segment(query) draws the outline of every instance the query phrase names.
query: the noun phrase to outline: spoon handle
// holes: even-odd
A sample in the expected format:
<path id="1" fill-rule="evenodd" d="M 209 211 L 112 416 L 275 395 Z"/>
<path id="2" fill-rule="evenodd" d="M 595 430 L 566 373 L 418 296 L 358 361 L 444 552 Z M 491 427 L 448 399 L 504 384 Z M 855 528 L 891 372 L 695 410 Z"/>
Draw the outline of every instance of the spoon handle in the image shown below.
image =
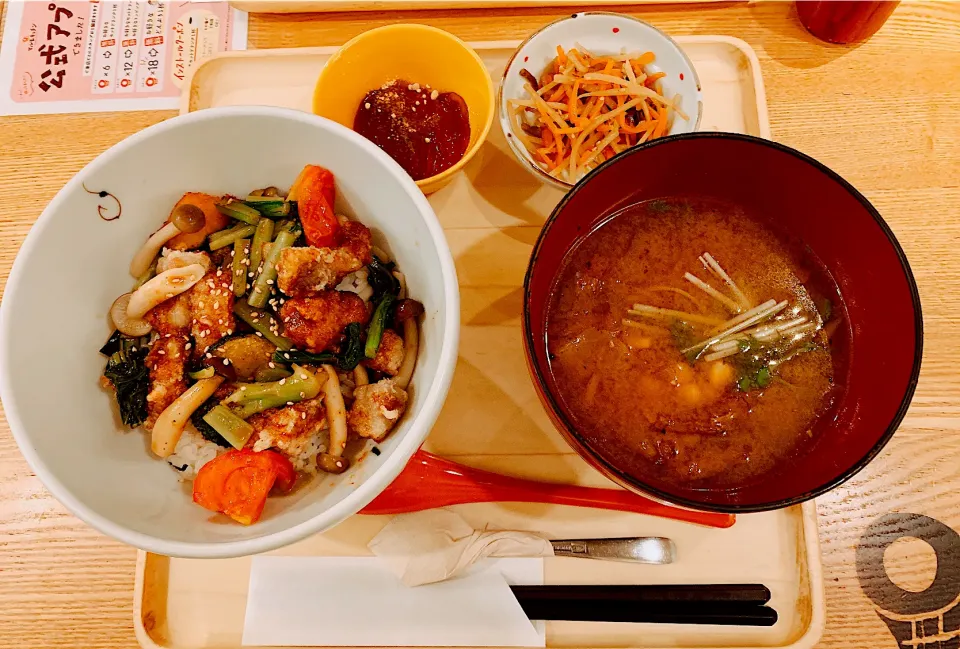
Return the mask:
<path id="1" fill-rule="evenodd" d="M 423 451 L 417 451 L 398 478 L 359 513 L 377 515 L 406 513 L 459 504 L 487 502 L 513 502 L 542 503 L 606 509 L 644 514 L 721 528 L 731 527 L 735 521 L 734 515 L 697 511 L 666 505 L 624 490 L 592 488 L 519 479 L 461 465 Z"/>
<path id="2" fill-rule="evenodd" d="M 584 539 L 572 540 L 551 540 L 555 556 L 574 557 L 651 564 L 668 564 L 674 562 L 676 557 L 676 547 L 671 539 L 660 537 L 635 537 L 631 538 Z"/>

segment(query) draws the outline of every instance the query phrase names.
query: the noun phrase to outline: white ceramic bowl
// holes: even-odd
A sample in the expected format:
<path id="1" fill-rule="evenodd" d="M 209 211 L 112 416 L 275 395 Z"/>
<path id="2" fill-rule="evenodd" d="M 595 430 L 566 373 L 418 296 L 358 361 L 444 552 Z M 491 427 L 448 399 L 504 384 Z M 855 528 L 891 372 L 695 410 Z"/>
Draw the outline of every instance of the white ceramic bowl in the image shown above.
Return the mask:
<path id="1" fill-rule="evenodd" d="M 9 424 L 24 456 L 51 493 L 86 523 L 121 541 L 159 554 L 204 558 L 247 555 L 277 548 L 336 525 L 365 506 L 397 476 L 432 427 L 448 390 L 456 362 L 459 330 L 459 293 L 453 260 L 437 218 L 420 190 L 400 166 L 369 141 L 333 121 L 301 112 L 267 107 L 209 109 L 166 121 L 133 135 L 95 158 L 54 197 L 30 232 L 14 264 L 0 310 L 0 394 Z M 411 388 L 411 402 L 400 426 L 380 447 L 382 455 L 370 455 L 340 476 L 322 475 L 288 496 L 269 499 L 261 521 L 246 528 L 193 504 L 188 486 L 180 484 L 169 464 L 150 455 L 148 436 L 120 426 L 112 396 L 97 385 L 106 359 L 97 351 L 112 331 L 106 314 L 115 297 L 130 290 L 129 261 L 141 242 L 164 221 L 175 201 L 186 191 L 244 194 L 255 186 L 289 186 L 307 162 L 327 166 L 337 176 L 337 207 L 373 229 L 375 243 L 386 247 L 406 275 L 410 294 L 425 305 L 420 352 Z M 98 204 L 111 217 L 115 203 L 85 190 L 111 192 L 122 204 L 121 218 L 107 222 L 98 215 Z"/>
<path id="2" fill-rule="evenodd" d="M 525 68 L 537 77 L 557 55 L 556 49 L 559 44 L 566 50 L 581 45 L 596 54 L 612 54 L 622 52 L 654 52 L 655 62 L 647 66 L 648 73 L 666 72 L 660 83 L 667 98 L 680 93 L 682 99 L 680 106 L 690 119 L 674 119 L 668 134 L 693 132 L 699 129 L 702 112 L 702 98 L 700 82 L 692 63 L 677 43 L 664 33 L 647 23 L 627 15 L 604 12 L 584 12 L 573 14 L 548 24 L 528 37 L 519 47 L 507 65 L 499 88 L 498 101 L 499 122 L 512 150 L 524 167 L 543 181 L 566 191 L 575 184 L 551 176 L 536 163 L 521 141 L 513 136 L 509 100 L 526 98 L 525 82 L 519 71 Z"/>

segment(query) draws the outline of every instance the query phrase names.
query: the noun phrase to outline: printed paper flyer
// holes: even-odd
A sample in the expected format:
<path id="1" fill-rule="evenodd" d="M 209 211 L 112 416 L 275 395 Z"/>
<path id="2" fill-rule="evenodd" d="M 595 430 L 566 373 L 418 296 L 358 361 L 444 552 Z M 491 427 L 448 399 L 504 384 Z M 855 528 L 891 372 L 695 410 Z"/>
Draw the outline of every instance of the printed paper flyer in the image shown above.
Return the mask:
<path id="1" fill-rule="evenodd" d="M 154 0 L 111 2 L 98 0 L 80 1 L 53 1 L 9 2 L 0 53 L 0 115 L 159 109 L 174 109 L 189 68 L 196 62 L 227 50 L 246 49 L 247 14 L 231 9 L 227 2 L 165 2 Z"/>

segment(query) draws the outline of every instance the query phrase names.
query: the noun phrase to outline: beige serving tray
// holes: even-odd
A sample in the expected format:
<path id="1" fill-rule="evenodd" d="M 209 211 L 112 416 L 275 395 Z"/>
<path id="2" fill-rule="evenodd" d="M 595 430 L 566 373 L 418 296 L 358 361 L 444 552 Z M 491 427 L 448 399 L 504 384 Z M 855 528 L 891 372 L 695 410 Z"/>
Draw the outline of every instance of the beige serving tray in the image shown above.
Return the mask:
<path id="1" fill-rule="evenodd" d="M 536 396 L 526 368 L 521 341 L 522 280 L 531 248 L 546 217 L 562 195 L 558 190 L 545 187 L 516 163 L 496 125 L 481 151 L 451 185 L 429 197 L 445 231 L 456 262 L 462 297 L 462 325 L 459 361 L 450 394 L 425 448 L 465 464 L 525 478 L 606 487 L 612 485 L 574 454 L 551 425 Z M 553 622 L 546 626 L 549 647 L 764 647 L 810 649 L 820 640 L 825 614 L 815 505 L 810 503 L 780 511 L 740 516 L 732 529 L 717 530 L 646 516 L 559 506 L 507 503 L 462 505 L 456 509 L 476 527 L 538 531 L 557 538 L 658 535 L 676 540 L 679 561 L 669 566 L 647 566 L 563 558 L 545 560 L 545 580 L 547 584 L 696 583 L 766 583 L 780 621 L 770 628 Z M 175 559 L 141 553 L 138 563 L 134 622 L 140 643 L 147 649 L 239 649 L 250 571 L 250 558 L 214 561 Z M 231 52 L 198 66 L 183 95 L 182 113 L 221 105 L 268 104 L 309 110 L 314 80 L 333 48 Z M 735 131 L 770 137 L 764 94 L 757 57 L 745 43 L 733 38 L 704 36 L 677 39 L 696 65 L 703 87 L 703 129 Z M 367 555 L 366 543 L 388 522 L 386 517 L 355 516 L 331 531 L 277 552 L 288 555 Z M 517 42 L 474 43 L 496 81 Z"/>
<path id="2" fill-rule="evenodd" d="M 353 11 L 396 11 L 419 10 L 470 9 L 482 9 L 516 7 L 572 6 L 579 7 L 608 7 L 612 5 L 625 5 L 693 3 L 720 2 L 724 0 L 236 0 L 229 3 L 235 8 L 252 13 L 342 12 Z"/>

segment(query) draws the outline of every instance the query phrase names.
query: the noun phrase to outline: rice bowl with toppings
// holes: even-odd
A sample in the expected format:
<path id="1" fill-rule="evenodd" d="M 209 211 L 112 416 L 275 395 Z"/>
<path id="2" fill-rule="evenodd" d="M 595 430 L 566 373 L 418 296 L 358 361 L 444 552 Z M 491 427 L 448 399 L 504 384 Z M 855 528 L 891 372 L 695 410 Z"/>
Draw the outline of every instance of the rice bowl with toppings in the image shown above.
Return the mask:
<path id="1" fill-rule="evenodd" d="M 253 190 L 244 197 L 187 192 L 178 200 L 169 217 L 133 256 L 129 271 L 135 279 L 134 290 L 117 298 L 109 311 L 115 330 L 99 352 L 108 358 L 100 384 L 114 396 L 123 424 L 150 433 L 152 454 L 167 461 L 183 481 L 193 481 L 193 502 L 245 524 L 257 523 L 270 493 L 282 494 L 316 472 L 341 473 L 348 468 L 347 443 L 349 436 L 383 442 L 404 414 L 419 345 L 418 320 L 424 310 L 421 302 L 407 298 L 403 275 L 381 249 L 374 253 L 370 228 L 335 212 L 336 190 L 334 174 L 321 166 L 306 165 L 288 192 L 273 186 Z"/>
<path id="2" fill-rule="evenodd" d="M 53 495 L 82 520 L 121 541 L 158 554 L 200 558 L 240 556 L 272 550 L 328 528 L 363 508 L 399 474 L 434 422 L 448 390 L 456 360 L 459 325 L 459 297 L 452 257 L 434 213 L 418 188 L 388 156 L 360 136 L 321 117 L 267 106 L 208 110 L 168 120 L 133 135 L 96 158 L 59 192 L 32 228 L 13 267 L 0 310 L 0 393 L 12 432 L 26 460 Z M 238 371 L 255 373 L 242 383 L 261 392 L 249 401 L 219 392 L 191 396 L 240 413 L 252 428 L 270 412 L 254 412 L 286 377 L 256 376 L 258 354 L 268 348 L 228 349 L 262 337 L 217 295 L 204 300 L 203 328 L 192 325 L 201 292 L 226 291 L 222 285 L 208 286 L 202 252 L 232 288 L 228 259 L 237 241 L 209 251 L 211 233 L 250 225 L 231 217 L 217 230 L 191 235 L 206 242 L 180 250 L 163 243 L 150 255 L 176 287 L 193 281 L 193 287 L 156 303 L 131 296 L 110 309 L 111 303 L 137 285 L 129 270 L 138 250 L 169 222 L 172 209 L 188 192 L 221 198 L 229 195 L 246 202 L 255 188 L 279 187 L 286 194 L 305 165 L 320 165 L 335 174 L 335 215 L 371 229 L 371 253 L 403 270 L 402 285 L 425 310 L 418 318 L 419 345 L 402 415 L 389 403 L 381 410 L 357 409 L 352 426 L 347 420 L 358 398 L 354 373 L 334 367 L 335 381 L 314 358 L 268 363 L 307 369 L 303 401 L 319 398 L 319 414 L 301 413 L 299 421 L 317 426 L 307 434 L 300 429 L 273 429 L 270 449 L 254 451 L 263 431 L 252 432 L 243 453 L 283 456 L 289 466 L 252 466 L 273 479 L 273 491 L 287 494 L 268 497 L 258 524 L 245 526 L 195 503 L 191 480 L 220 459 L 242 451 L 217 444 L 214 450 L 182 407 L 167 417 L 181 433 L 160 441 L 165 460 L 153 454 L 153 439 L 124 425 L 114 390 L 100 381 L 109 358 L 97 352 L 125 314 L 134 316 L 123 326 L 150 326 L 114 340 L 110 355 L 144 354 L 140 339 L 148 340 L 152 361 L 178 354 L 192 357 L 180 384 L 170 395 L 155 391 L 151 415 L 159 421 L 165 400 L 221 378 L 223 367 L 208 367 L 221 352 Z M 364 359 L 374 294 L 361 295 L 377 284 L 361 271 L 347 274 L 327 290 L 364 309 L 362 322 L 345 322 L 341 332 L 319 331 L 307 307 L 319 296 L 280 298 L 299 309 L 281 314 L 271 304 L 249 312 L 289 318 L 303 340 L 327 338 L 330 348 L 315 352 L 300 343 L 290 348 L 305 354 L 342 354 L 347 324 L 359 327 Z M 315 460 L 330 450 L 326 389 L 337 387 L 348 428 L 344 474 L 326 472 Z M 187 303 L 187 334 L 159 333 L 153 324 L 183 326 L 181 309 L 166 309 L 162 302 Z M 162 381 L 147 369 L 147 382 L 135 373 L 127 377 L 151 394 Z M 255 150 L 235 133 L 271 132 Z M 364 426 L 379 435 L 392 420 L 390 432 L 380 443 L 352 432 Z M 221 344 L 195 363 L 196 340 Z M 233 298 L 233 306 L 246 305 L 257 280 L 248 276 L 247 295 Z M 208 221 L 209 207 L 202 199 L 194 204 Z M 23 345 L 30 339 L 56 341 L 56 345 Z M 290 249 L 310 247 L 295 236 Z M 276 446 L 297 437 L 286 453 Z M 373 384 L 388 377 L 367 372 Z M 403 339 L 395 323 L 384 327 Z M 42 407 L 56 394 L 56 407 Z"/>

